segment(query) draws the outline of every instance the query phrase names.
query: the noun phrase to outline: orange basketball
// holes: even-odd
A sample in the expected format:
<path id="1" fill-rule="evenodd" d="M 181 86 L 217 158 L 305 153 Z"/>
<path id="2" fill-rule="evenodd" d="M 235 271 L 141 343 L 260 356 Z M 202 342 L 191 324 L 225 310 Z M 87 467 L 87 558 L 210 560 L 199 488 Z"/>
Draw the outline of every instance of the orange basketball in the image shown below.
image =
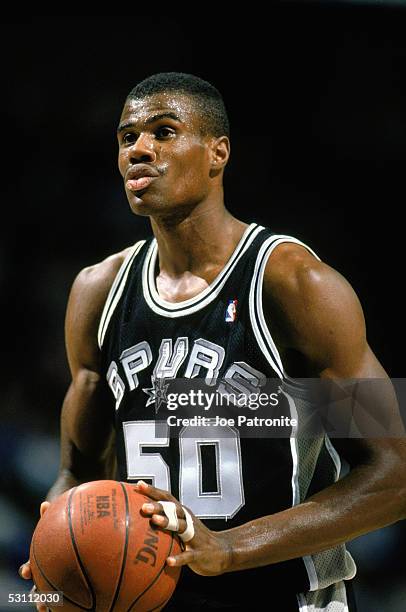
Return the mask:
<path id="1" fill-rule="evenodd" d="M 30 552 L 30 561 L 33 579 L 38 590 L 43 592 L 62 591 L 64 598 L 63 610 L 92 610 L 98 612 L 158 612 L 170 599 L 180 574 L 180 568 L 171 568 L 166 563 L 166 558 L 172 554 L 178 554 L 181 550 L 178 538 L 173 532 L 166 532 L 151 525 L 149 518 L 142 515 L 141 506 L 148 498 L 136 491 L 132 484 L 105 480 L 86 483 L 67 491 L 54 501 L 40 520 L 33 535 Z"/>

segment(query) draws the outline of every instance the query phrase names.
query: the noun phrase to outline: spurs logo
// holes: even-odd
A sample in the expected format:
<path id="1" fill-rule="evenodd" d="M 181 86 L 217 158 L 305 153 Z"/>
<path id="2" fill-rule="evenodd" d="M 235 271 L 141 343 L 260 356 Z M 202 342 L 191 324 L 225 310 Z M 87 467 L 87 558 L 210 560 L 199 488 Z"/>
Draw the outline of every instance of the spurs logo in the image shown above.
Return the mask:
<path id="1" fill-rule="evenodd" d="M 258 388 L 264 385 L 266 380 L 263 374 L 242 361 L 233 363 L 222 377 L 222 381 L 218 380 L 219 372 L 225 359 L 225 349 L 216 343 L 200 338 L 195 340 L 189 351 L 189 342 L 187 337 L 181 337 L 175 340 L 174 349 L 172 339 L 163 339 L 151 378 L 152 386 L 141 388 L 147 396 L 146 407 L 155 402 L 155 410 L 157 414 L 161 404 L 166 401 L 168 386 L 165 380 L 169 381 L 175 378 L 181 366 L 189 355 L 183 376 L 190 379 L 200 377 L 205 379 L 205 385 L 214 386 L 220 383 L 222 393 L 247 393 L 258 392 Z M 107 374 L 107 380 L 116 401 L 116 409 L 118 409 L 126 391 L 127 385 L 130 392 L 138 388 L 140 384 L 138 374 L 150 367 L 154 360 L 151 347 L 147 341 L 143 341 L 123 351 L 117 361 L 113 360 L 110 365 Z"/>

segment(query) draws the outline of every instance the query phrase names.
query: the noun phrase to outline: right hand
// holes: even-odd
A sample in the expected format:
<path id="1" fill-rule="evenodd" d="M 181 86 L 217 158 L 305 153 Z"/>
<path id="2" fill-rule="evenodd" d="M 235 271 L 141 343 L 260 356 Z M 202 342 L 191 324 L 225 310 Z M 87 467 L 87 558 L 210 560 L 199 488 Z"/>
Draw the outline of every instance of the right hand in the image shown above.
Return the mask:
<path id="1" fill-rule="evenodd" d="M 19 569 L 19 574 L 23 579 L 28 580 L 32 579 L 32 575 L 30 565 L 30 561 L 25 562 Z M 40 517 L 46 512 L 50 505 L 51 502 L 45 501 L 41 503 L 40 510 Z M 43 604 L 36 604 L 36 609 L 40 612 L 46 612 L 48 607 Z M 36 592 L 36 588 L 34 584 L 31 590 L 32 593 Z"/>

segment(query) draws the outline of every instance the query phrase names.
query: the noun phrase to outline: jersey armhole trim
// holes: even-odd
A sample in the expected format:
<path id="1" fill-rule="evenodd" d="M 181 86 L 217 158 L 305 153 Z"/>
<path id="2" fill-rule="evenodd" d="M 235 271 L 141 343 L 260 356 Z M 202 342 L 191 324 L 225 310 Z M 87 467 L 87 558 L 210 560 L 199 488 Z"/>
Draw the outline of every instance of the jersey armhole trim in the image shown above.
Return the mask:
<path id="1" fill-rule="evenodd" d="M 111 318 L 123 292 L 128 276 L 131 265 L 135 258 L 146 241 L 142 240 L 134 244 L 125 258 L 119 269 L 111 287 L 104 306 L 101 317 L 98 329 L 98 344 L 100 351 L 102 348 L 104 340 Z"/>
<path id="2" fill-rule="evenodd" d="M 249 304 L 250 319 L 253 332 L 260 349 L 270 365 L 280 379 L 288 381 L 292 386 L 298 386 L 296 382 L 288 376 L 284 369 L 279 352 L 274 342 L 265 320 L 262 301 L 263 291 L 263 282 L 266 265 L 271 254 L 278 245 L 284 242 L 294 243 L 303 246 L 318 259 L 319 258 L 312 249 L 294 237 L 283 235 L 272 235 L 262 245 L 258 253 L 250 289 Z M 292 458 L 292 477 L 291 481 L 292 491 L 292 506 L 301 503 L 299 485 L 299 461 L 296 434 L 290 438 L 290 447 Z M 309 580 L 310 590 L 316 590 L 319 584 L 317 574 L 312 557 L 308 555 L 302 557 Z M 297 417 L 295 404 L 286 393 L 292 418 Z M 307 606 L 300 608 L 306 610 Z"/>
<path id="3" fill-rule="evenodd" d="M 336 476 L 335 480 L 337 481 L 340 475 L 341 469 L 341 460 L 340 456 L 327 434 L 326 433 L 325 440 L 325 445 L 328 452 L 334 464 L 336 472 Z"/>
<path id="4" fill-rule="evenodd" d="M 292 459 L 292 476 L 291 480 L 292 492 L 292 507 L 298 505 L 303 501 L 301 498 L 299 483 L 299 472 L 300 468 L 299 461 L 299 452 L 297 438 L 297 427 L 294 427 L 290 439 L 290 447 Z M 319 589 L 319 582 L 315 566 L 311 555 L 307 555 L 302 557 L 303 562 L 308 576 L 309 584 L 309 588 L 311 591 Z M 286 397 L 289 404 L 290 416 L 298 421 L 298 415 L 295 403 L 292 397 L 283 391 L 282 392 Z"/>
<path id="5" fill-rule="evenodd" d="M 319 261 L 321 260 L 314 251 L 304 243 L 292 236 L 276 234 L 268 238 L 262 245 L 259 251 L 256 262 L 250 289 L 249 304 L 250 319 L 254 335 L 261 350 L 270 365 L 281 379 L 285 379 L 294 385 L 298 385 L 294 380 L 288 376 L 284 369 L 280 355 L 266 323 L 263 308 L 262 298 L 263 292 L 263 282 L 265 270 L 269 257 L 278 245 L 284 243 L 293 243 L 304 247 Z"/>

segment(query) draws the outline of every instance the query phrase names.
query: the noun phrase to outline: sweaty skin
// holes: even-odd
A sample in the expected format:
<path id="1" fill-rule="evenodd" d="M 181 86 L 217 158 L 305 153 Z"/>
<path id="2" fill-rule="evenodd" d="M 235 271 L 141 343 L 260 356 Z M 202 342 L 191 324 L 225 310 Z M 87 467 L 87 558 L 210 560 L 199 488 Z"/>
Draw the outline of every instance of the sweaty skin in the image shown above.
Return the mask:
<path id="1" fill-rule="evenodd" d="M 195 296 L 209 285 L 225 265 L 247 226 L 232 216 L 224 207 L 223 174 L 230 152 L 229 138 L 205 134 L 193 101 L 185 94 L 165 93 L 125 103 L 118 131 L 119 153 L 118 164 L 131 209 L 135 214 L 148 215 L 158 243 L 159 258 L 158 291 L 166 301 L 179 302 Z M 167 558 L 170 565 L 188 565 L 198 574 L 213 575 L 269 564 L 321 551 L 406 517 L 406 444 L 402 438 L 336 440 L 335 445 L 352 467 L 347 476 L 298 505 L 275 514 L 262 517 L 230 530 L 213 532 L 193 515 L 195 535 L 179 556 Z M 271 253 L 265 273 L 263 292 L 265 317 L 290 375 L 298 377 L 315 376 L 328 379 L 353 378 L 388 378 L 367 342 L 362 309 L 352 288 L 341 275 L 296 244 L 281 244 Z M 63 405 L 61 419 L 61 459 L 59 476 L 46 498 L 50 501 L 72 486 L 91 480 L 112 477 L 114 442 L 111 393 L 100 370 L 100 353 L 97 343 L 97 330 L 107 293 L 127 252 L 123 251 L 81 272 L 72 286 L 66 317 L 66 343 L 72 381 Z M 173 500 L 177 505 L 181 532 L 186 528 L 181 504 L 166 492 L 140 482 L 138 487 L 152 499 L 143 509 L 155 524 L 165 528 L 167 521 L 157 500 Z M 30 578 L 29 562 L 21 570 L 24 578 Z M 142 172 L 153 180 L 142 181 Z"/>

